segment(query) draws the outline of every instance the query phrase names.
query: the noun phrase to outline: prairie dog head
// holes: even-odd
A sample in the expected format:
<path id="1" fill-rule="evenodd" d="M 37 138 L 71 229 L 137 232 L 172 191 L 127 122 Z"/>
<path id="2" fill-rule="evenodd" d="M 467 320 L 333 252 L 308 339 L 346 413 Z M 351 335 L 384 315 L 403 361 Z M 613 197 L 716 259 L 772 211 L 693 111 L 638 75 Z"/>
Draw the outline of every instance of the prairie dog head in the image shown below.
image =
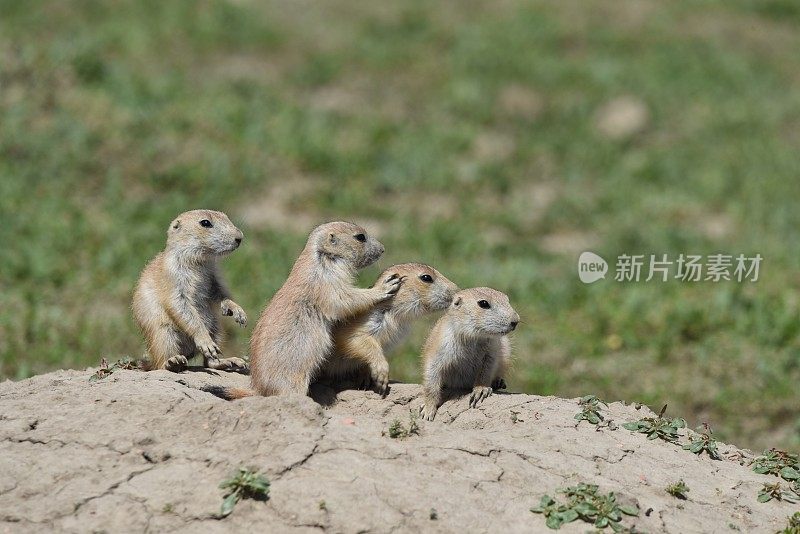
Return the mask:
<path id="1" fill-rule="evenodd" d="M 398 292 L 391 300 L 391 307 L 400 313 L 409 314 L 422 314 L 446 309 L 452 303 L 454 295 L 458 289 L 456 285 L 431 266 L 418 263 L 406 263 L 393 266 L 385 270 L 378 278 L 378 283 L 392 274 L 396 274 L 405 278 Z"/>
<path id="2" fill-rule="evenodd" d="M 344 222 L 333 222 L 319 225 L 312 233 L 308 242 L 315 244 L 318 252 L 332 259 L 341 260 L 357 269 L 362 269 L 374 263 L 384 252 L 384 246 L 377 240 L 369 235 L 363 227 L 352 223 Z"/>
<path id="3" fill-rule="evenodd" d="M 520 319 L 517 313 L 510 304 L 508 297 L 502 292 L 485 287 L 467 289 L 457 292 L 447 312 L 447 316 L 451 319 L 453 325 L 463 334 L 471 337 L 496 336 L 502 336 L 508 334 L 515 329 Z"/>
<path id="4" fill-rule="evenodd" d="M 210 257 L 224 255 L 233 251 L 240 245 L 244 234 L 233 224 L 225 213 L 211 210 L 191 210 L 183 213 L 173 220 L 169 227 L 167 234 L 167 248 L 181 252 L 188 256 L 200 260 Z"/>

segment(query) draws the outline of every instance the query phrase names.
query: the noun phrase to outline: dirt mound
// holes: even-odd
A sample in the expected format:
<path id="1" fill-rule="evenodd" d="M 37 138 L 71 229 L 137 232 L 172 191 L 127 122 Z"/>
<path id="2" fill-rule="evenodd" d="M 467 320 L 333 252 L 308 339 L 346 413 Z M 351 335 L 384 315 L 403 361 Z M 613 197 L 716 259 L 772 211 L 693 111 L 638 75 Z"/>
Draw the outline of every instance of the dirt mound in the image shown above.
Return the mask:
<path id="1" fill-rule="evenodd" d="M 583 482 L 598 485 L 601 493 L 614 491 L 620 503 L 639 506 L 639 517 L 624 517 L 622 525 L 650 532 L 775 532 L 798 505 L 774 501 L 759 503 L 756 498 L 764 483 L 779 479 L 754 473 L 747 465 L 751 453 L 720 444 L 721 461 L 621 428 L 622 423 L 654 415 L 647 409 L 614 402 L 600 412 L 614 423 L 598 428 L 584 421 L 576 426 L 577 401 L 520 394 L 494 394 L 479 409 L 468 409 L 466 397 L 445 403 L 434 422 L 419 421 L 419 433 L 395 439 L 388 435 L 395 419 L 408 431 L 411 410 L 420 407 L 420 385 L 394 384 L 386 400 L 373 393 L 315 387 L 312 397 L 249 398 L 228 403 L 198 389 L 205 384 L 247 385 L 246 376 L 193 371 L 181 374 L 119 370 L 102 380 L 90 381 L 93 371 L 61 371 L 18 382 L 0 383 L 0 532 L 89 531 L 130 532 L 217 532 L 242 531 L 287 532 L 328 530 L 334 532 L 548 532 L 543 515 L 530 512 L 544 494 L 561 496 L 556 490 Z M 218 485 L 241 466 L 255 467 L 272 482 L 268 501 L 242 500 L 228 518 L 218 518 L 224 492 Z M 687 501 L 666 494 L 665 487 L 681 479 L 690 487 Z M 591 526 L 579 520 L 561 527 L 564 532 L 585 532 Z"/>

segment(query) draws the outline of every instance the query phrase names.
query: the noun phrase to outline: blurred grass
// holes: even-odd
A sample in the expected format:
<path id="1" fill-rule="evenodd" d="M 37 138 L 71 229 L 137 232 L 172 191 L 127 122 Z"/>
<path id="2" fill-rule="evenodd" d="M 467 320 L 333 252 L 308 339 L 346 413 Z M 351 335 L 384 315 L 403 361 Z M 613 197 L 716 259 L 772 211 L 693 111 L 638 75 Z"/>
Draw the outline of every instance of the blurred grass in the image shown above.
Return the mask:
<path id="1" fill-rule="evenodd" d="M 311 225 L 339 217 L 363 223 L 387 245 L 381 265 L 412 260 L 430 262 L 461 286 L 489 285 L 508 292 L 524 321 L 515 339 L 517 366 L 509 382 L 513 390 L 567 396 L 593 393 L 603 398 L 671 405 L 669 413 L 712 424 L 721 438 L 749 447 L 800 447 L 800 319 L 798 307 L 800 224 L 800 10 L 794 0 L 489 2 L 291 3 L 217 0 L 74 2 L 0 0 L 0 377 L 20 378 L 58 367 L 81 367 L 143 351 L 128 309 L 132 286 L 143 264 L 163 246 L 167 224 L 176 213 L 199 206 L 225 210 L 246 234 L 244 247 L 223 262 L 234 296 L 253 319 L 283 280 Z M 765 260 L 757 284 L 578 282 L 576 256 L 588 248 L 611 260 L 621 253 L 761 253 Z M 646 111 L 635 133 L 603 134 L 602 111 L 620 97 Z M 415 330 L 413 341 L 393 360 L 394 379 L 420 380 L 416 355 L 430 320 Z M 230 329 L 227 353 L 244 353 L 249 332 Z M 377 273 L 377 266 L 363 275 L 365 284 Z"/>

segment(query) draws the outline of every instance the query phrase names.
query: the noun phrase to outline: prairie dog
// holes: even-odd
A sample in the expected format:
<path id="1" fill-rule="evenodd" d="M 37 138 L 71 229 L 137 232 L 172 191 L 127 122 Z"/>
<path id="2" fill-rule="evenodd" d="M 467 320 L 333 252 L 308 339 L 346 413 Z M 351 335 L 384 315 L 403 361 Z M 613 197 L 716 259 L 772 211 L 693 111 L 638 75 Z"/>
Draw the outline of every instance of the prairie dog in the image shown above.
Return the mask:
<path id="1" fill-rule="evenodd" d="M 392 275 L 373 288 L 358 288 L 354 286 L 357 271 L 375 262 L 384 252 L 383 244 L 371 237 L 361 226 L 345 222 L 331 222 L 319 226 L 312 231 L 303 250 L 294 265 L 286 281 L 269 302 L 256 324 L 250 342 L 251 389 L 208 387 L 203 389 L 228 400 L 253 395 L 307 394 L 309 385 L 333 346 L 331 331 L 335 321 L 358 314 L 393 296 L 400 289 L 401 279 Z"/>
<path id="2" fill-rule="evenodd" d="M 367 384 L 371 381 L 377 392 L 383 395 L 387 394 L 389 366 L 384 354 L 391 350 L 405 338 L 414 319 L 425 314 L 446 309 L 453 300 L 453 296 L 458 289 L 456 285 L 432 267 L 418 263 L 406 263 L 393 266 L 385 270 L 378 278 L 376 285 L 393 274 L 401 278 L 402 284 L 396 295 L 391 299 L 379 303 L 372 308 L 338 324 L 333 330 L 334 344 L 333 352 L 323 365 L 322 374 L 325 378 L 335 379 L 358 374 Z"/>
<path id="3" fill-rule="evenodd" d="M 458 390 L 471 390 L 470 407 L 475 407 L 491 394 L 494 388 L 501 389 L 505 387 L 503 378 L 510 364 L 511 346 L 507 335 L 515 329 L 520 319 L 504 293 L 490 288 L 481 287 L 462 290 L 455 294 L 453 301 L 447 311 L 434 326 L 423 348 L 424 376 L 424 405 L 421 412 L 425 420 L 433 420 L 439 407 L 442 403 L 443 389 Z"/>
<path id="4" fill-rule="evenodd" d="M 219 345 L 221 341 L 220 314 L 231 316 L 240 326 L 246 326 L 247 317 L 243 309 L 233 301 L 219 273 L 218 259 L 238 248 L 244 235 L 223 212 L 208 210 L 194 210 L 183 213 L 173 220 L 168 229 L 166 248 L 147 264 L 140 276 L 133 295 L 132 309 L 135 320 L 145 338 L 150 369 L 165 369 L 177 372 L 186 369 L 189 359 L 199 351 L 204 356 L 204 366 L 215 369 L 236 370 L 246 367 L 241 358 L 220 358 L 221 352 Z"/>

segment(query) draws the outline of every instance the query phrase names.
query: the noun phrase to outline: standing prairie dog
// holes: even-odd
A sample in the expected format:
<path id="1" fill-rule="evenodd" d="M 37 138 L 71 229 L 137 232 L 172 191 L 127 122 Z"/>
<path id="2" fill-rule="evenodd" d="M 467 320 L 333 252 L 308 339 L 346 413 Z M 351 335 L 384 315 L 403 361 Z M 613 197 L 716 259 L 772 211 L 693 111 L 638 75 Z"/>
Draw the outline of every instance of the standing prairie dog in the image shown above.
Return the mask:
<path id="1" fill-rule="evenodd" d="M 251 389 L 208 387 L 203 389 L 228 400 L 253 395 L 307 394 L 310 383 L 333 347 L 331 332 L 334 322 L 360 313 L 393 296 L 401 286 L 400 276 L 390 276 L 375 287 L 367 289 L 354 287 L 356 272 L 375 262 L 384 252 L 383 244 L 371 237 L 361 226 L 345 222 L 331 222 L 319 226 L 312 231 L 303 250 L 294 265 L 286 281 L 269 302 L 256 324 L 250 342 Z"/>
<path id="2" fill-rule="evenodd" d="M 424 346 L 423 352 L 424 372 L 424 404 L 421 415 L 427 420 L 433 420 L 443 399 L 443 389 L 456 390 L 471 390 L 470 407 L 475 407 L 492 393 L 492 388 L 501 389 L 505 387 L 504 377 L 510 363 L 511 349 L 510 341 L 507 335 L 515 329 L 519 321 L 519 316 L 511 306 L 508 297 L 503 293 L 490 288 L 481 287 L 462 290 L 455 294 L 453 301 L 447 311 L 434 326 Z"/>
<path id="3" fill-rule="evenodd" d="M 357 375 L 366 383 L 371 382 L 379 394 L 386 395 L 388 388 L 389 366 L 384 354 L 394 348 L 407 334 L 413 320 L 425 314 L 446 309 L 452 301 L 454 293 L 458 290 L 457 286 L 432 267 L 418 263 L 407 263 L 393 266 L 385 270 L 378 278 L 376 284 L 394 274 L 401 278 L 402 284 L 396 295 L 391 299 L 379 303 L 372 308 L 342 322 L 333 329 L 334 351 L 323 365 L 322 376 L 328 379 L 334 379 Z"/>
<path id="4" fill-rule="evenodd" d="M 132 310 L 136 322 L 145 337 L 150 369 L 165 369 L 177 372 L 186 369 L 189 359 L 198 351 L 203 354 L 205 366 L 213 369 L 236 370 L 245 368 L 245 362 L 239 358 L 220 358 L 221 329 L 219 315 L 232 316 L 238 324 L 245 327 L 247 319 L 244 310 L 232 300 L 219 272 L 218 259 L 239 247 L 244 235 L 223 212 L 207 210 L 194 210 L 183 213 L 173 220 L 168 229 L 166 248 L 147 264 L 140 276 L 133 295 Z"/>

